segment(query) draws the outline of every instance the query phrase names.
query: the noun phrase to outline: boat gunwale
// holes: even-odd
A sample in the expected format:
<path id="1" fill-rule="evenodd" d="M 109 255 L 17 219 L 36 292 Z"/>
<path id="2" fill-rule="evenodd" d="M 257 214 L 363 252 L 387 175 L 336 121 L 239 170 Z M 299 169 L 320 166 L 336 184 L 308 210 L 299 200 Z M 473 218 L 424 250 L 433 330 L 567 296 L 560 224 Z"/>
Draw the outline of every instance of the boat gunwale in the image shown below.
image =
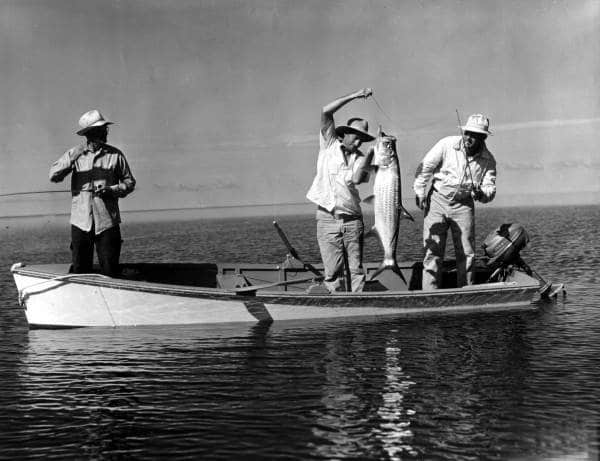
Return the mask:
<path id="1" fill-rule="evenodd" d="M 326 301 L 332 302 L 349 301 L 359 302 L 364 301 L 399 299 L 407 300 L 411 299 L 434 298 L 461 295 L 483 295 L 487 293 L 491 293 L 507 295 L 513 292 L 524 292 L 531 291 L 532 296 L 539 288 L 539 283 L 531 277 L 532 283 L 505 282 L 496 282 L 492 284 L 482 284 L 466 286 L 461 288 L 445 288 L 432 291 L 412 290 L 356 292 L 342 292 L 338 294 L 310 294 L 305 292 L 258 289 L 254 291 L 237 292 L 233 289 L 190 286 L 134 280 L 107 278 L 84 274 L 73 274 L 75 277 L 64 280 L 56 280 L 57 283 L 65 284 L 70 283 L 148 293 L 171 295 L 196 298 L 205 298 L 227 300 L 250 300 L 271 303 L 278 301 L 285 303 L 286 300 L 312 300 L 320 303 Z M 57 274 L 38 269 L 41 265 L 28 266 L 17 263 L 11 267 L 11 273 L 43 279 L 49 281 L 68 274 Z M 244 267 L 262 267 L 275 269 L 278 265 L 244 264 Z"/>

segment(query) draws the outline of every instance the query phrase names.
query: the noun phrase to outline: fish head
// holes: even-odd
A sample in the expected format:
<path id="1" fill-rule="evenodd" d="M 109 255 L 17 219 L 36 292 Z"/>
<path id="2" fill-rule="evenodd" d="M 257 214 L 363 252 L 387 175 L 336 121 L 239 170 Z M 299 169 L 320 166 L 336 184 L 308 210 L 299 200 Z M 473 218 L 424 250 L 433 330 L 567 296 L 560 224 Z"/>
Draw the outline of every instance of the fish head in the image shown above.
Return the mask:
<path id="1" fill-rule="evenodd" d="M 396 138 L 392 136 L 386 135 L 380 132 L 375 144 L 374 151 L 373 165 L 381 167 L 388 167 L 398 161 L 396 149 Z"/>

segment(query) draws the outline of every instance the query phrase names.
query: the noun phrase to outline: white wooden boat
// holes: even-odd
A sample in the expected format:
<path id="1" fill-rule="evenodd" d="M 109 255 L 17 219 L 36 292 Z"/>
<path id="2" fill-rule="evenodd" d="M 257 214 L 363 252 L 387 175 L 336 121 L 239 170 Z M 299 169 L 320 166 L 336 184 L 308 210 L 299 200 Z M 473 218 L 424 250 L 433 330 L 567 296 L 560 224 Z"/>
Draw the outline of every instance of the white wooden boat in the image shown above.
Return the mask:
<path id="1" fill-rule="evenodd" d="M 447 262 L 444 272 L 444 288 L 433 291 L 420 290 L 421 263 L 404 263 L 399 266 L 407 283 L 403 284 L 395 274 L 383 272 L 378 278 L 367 283 L 364 291 L 359 293 L 339 292 L 331 294 L 320 285 L 306 266 L 289 257 L 283 264 L 167 263 L 123 264 L 121 278 L 110 278 L 97 274 L 68 274 L 69 264 L 34 265 L 14 264 L 11 269 L 28 322 L 31 327 L 62 328 L 72 327 L 186 324 L 204 324 L 226 322 L 247 322 L 370 316 L 418 316 L 437 314 L 535 309 L 541 283 L 535 278 L 516 267 L 505 273 L 502 281 L 486 283 L 492 270 L 478 261 L 475 285 L 457 288 L 453 261 Z M 367 275 L 376 273 L 379 263 L 366 263 Z"/>

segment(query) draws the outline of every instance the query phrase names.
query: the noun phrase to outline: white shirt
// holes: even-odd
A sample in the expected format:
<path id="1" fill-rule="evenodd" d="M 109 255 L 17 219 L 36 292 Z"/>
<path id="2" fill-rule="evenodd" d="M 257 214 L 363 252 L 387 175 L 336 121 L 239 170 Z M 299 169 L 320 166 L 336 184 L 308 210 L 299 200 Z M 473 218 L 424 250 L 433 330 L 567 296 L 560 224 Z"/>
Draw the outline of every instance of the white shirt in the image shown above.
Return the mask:
<path id="1" fill-rule="evenodd" d="M 119 197 L 124 197 L 134 190 L 136 182 L 126 159 L 120 150 L 108 144 L 104 144 L 94 153 L 85 145 L 76 146 L 63 154 L 50 168 L 50 181 L 59 182 L 71 173 L 71 187 L 72 195 L 70 223 L 84 231 L 89 232 L 94 225 L 95 235 L 121 223 L 118 201 Z M 118 185 L 118 196 L 99 197 L 93 193 L 94 182 L 101 180 L 107 187 Z M 74 157 L 79 150 L 83 150 L 83 154 L 73 161 Z"/>
<path id="2" fill-rule="evenodd" d="M 361 216 L 360 199 L 358 191 L 352 179 L 355 172 L 360 166 L 361 162 L 357 162 L 358 158 L 363 156 L 362 152 L 344 154 L 341 142 L 337 139 L 333 125 L 320 132 L 320 148 L 317 163 L 317 172 L 312 184 L 306 196 L 309 200 L 331 212 L 337 215 L 342 214 L 353 216 Z"/>
<path id="3" fill-rule="evenodd" d="M 480 153 L 471 157 L 467 157 L 463 149 L 461 136 L 449 136 L 440 140 L 425 156 L 417 173 L 413 186 L 415 194 L 422 199 L 426 196 L 427 186 L 431 179 L 433 188 L 447 199 L 459 201 L 470 197 L 472 189 L 478 186 L 483 193 L 480 201 L 484 203 L 490 202 L 495 197 L 496 189 L 496 161 L 485 145 Z"/>

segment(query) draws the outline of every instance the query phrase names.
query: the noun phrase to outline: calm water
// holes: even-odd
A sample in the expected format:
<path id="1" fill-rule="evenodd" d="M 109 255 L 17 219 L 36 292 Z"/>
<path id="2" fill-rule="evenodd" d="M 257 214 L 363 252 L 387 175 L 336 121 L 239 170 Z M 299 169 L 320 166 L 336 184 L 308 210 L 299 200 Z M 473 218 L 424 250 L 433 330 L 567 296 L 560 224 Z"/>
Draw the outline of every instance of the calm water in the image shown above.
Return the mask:
<path id="1" fill-rule="evenodd" d="M 597 459 L 600 418 L 600 253 L 598 207 L 478 210 L 478 243 L 500 223 L 521 221 L 533 239 L 523 258 L 548 280 L 567 283 L 568 298 L 526 314 L 467 315 L 423 320 L 382 319 L 212 326 L 28 331 L 16 302 L 17 296 L 8 269 L 13 262 L 43 263 L 69 260 L 67 226 L 1 225 L 0 263 L 0 459 L 42 458 L 147 459 L 163 457 L 197 459 L 455 459 L 480 460 Z M 187 261 L 212 260 L 249 262 L 282 261 L 286 252 L 267 218 L 187 221 L 172 223 L 124 223 L 124 261 Z M 314 220 L 305 216 L 278 219 L 301 255 L 311 262 L 318 261 Z M 403 225 L 400 252 L 402 259 L 420 258 L 420 223 Z M 380 260 L 380 251 L 375 241 L 367 243 L 367 260 Z"/>

